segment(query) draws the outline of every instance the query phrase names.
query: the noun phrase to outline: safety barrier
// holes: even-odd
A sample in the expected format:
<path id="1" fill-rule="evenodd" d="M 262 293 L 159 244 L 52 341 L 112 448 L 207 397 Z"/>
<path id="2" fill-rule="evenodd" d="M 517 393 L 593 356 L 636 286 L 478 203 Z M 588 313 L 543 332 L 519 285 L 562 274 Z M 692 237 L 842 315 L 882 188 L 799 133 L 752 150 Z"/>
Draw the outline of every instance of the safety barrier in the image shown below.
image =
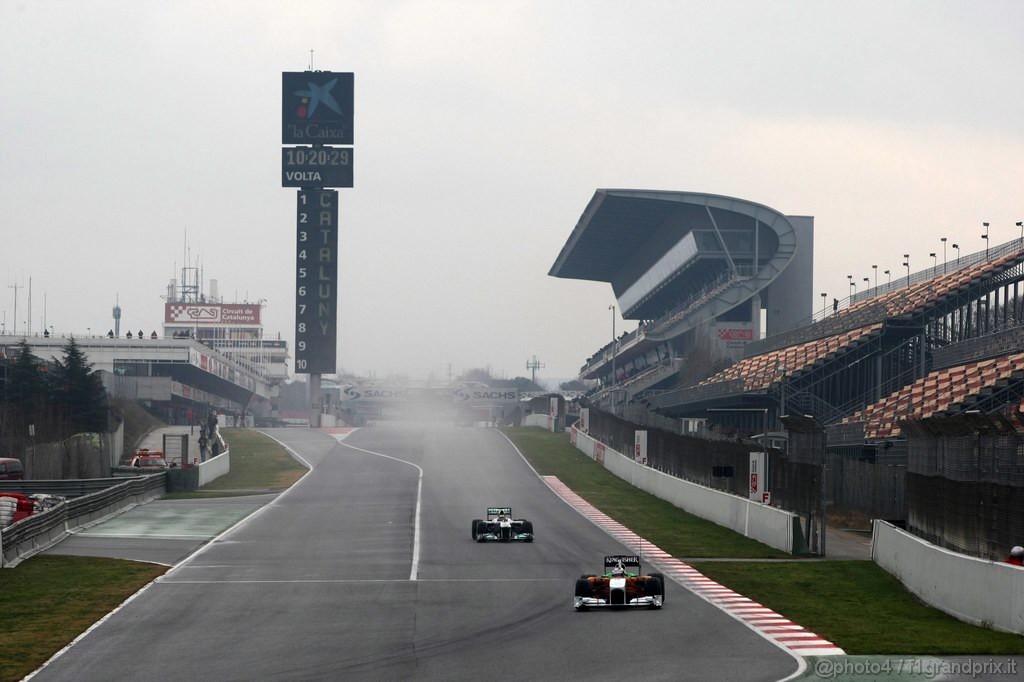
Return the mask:
<path id="1" fill-rule="evenodd" d="M 199 472 L 198 485 L 201 487 L 226 474 L 230 471 L 230 449 L 225 449 L 222 453 L 200 464 L 196 467 Z"/>
<path id="2" fill-rule="evenodd" d="M 873 561 L 900 580 L 905 587 L 924 602 L 965 622 L 1002 631 L 1024 634 L 1024 568 L 968 556 L 937 546 L 897 528 L 888 522 L 876 519 L 874 523 L 871 552 Z"/>
<path id="3" fill-rule="evenodd" d="M 636 462 L 631 458 L 609 448 L 603 443 L 573 427 L 571 431 L 571 441 L 581 451 L 627 482 L 690 513 L 723 526 L 750 538 L 789 553 L 803 553 L 806 547 L 799 521 L 796 514 L 674 477 Z"/>
<path id="4" fill-rule="evenodd" d="M 23 492 L 69 495 L 84 488 L 82 484 L 97 485 L 99 481 L 107 481 L 104 489 L 77 497 L 73 497 L 49 510 L 35 514 L 0 530 L 0 567 L 11 567 L 59 542 L 75 530 L 86 527 L 130 507 L 162 496 L 166 490 L 166 472 L 126 479 L 103 479 L 87 481 L 21 481 L 18 486 Z M 13 486 L 4 485 L 2 489 L 10 491 Z"/>
<path id="5" fill-rule="evenodd" d="M 539 414 L 536 413 L 525 416 L 523 420 L 523 426 L 536 426 L 554 432 L 556 429 L 556 423 L 553 417 L 546 414 Z"/>

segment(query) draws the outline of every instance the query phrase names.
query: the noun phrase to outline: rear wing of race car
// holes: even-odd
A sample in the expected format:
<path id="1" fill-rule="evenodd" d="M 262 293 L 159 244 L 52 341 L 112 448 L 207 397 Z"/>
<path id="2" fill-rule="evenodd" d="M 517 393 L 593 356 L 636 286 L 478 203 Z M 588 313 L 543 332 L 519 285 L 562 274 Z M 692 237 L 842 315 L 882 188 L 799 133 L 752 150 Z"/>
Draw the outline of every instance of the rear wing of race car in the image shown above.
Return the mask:
<path id="1" fill-rule="evenodd" d="M 636 569 L 632 572 L 640 573 L 640 557 L 636 555 L 606 555 L 604 558 L 604 567 L 607 569 L 620 565 L 625 569 Z"/>
<path id="2" fill-rule="evenodd" d="M 502 515 L 511 518 L 512 516 L 512 511 L 511 507 L 489 507 L 487 510 L 487 519 L 492 520 L 497 517 Z"/>

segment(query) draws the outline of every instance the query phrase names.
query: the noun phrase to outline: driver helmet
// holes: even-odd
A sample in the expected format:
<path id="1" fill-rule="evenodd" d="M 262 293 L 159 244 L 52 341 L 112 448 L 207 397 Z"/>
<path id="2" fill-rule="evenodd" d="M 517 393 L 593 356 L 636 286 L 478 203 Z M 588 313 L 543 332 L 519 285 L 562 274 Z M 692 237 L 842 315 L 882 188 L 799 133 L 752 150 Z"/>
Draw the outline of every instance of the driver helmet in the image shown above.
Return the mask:
<path id="1" fill-rule="evenodd" d="M 1014 546 L 1010 552 L 1010 556 L 1015 557 L 1020 557 L 1024 558 L 1024 547 L 1020 546 Z"/>
<path id="2" fill-rule="evenodd" d="M 611 575 L 618 577 L 625 575 L 625 571 L 621 564 L 617 564 L 616 566 L 612 568 Z"/>

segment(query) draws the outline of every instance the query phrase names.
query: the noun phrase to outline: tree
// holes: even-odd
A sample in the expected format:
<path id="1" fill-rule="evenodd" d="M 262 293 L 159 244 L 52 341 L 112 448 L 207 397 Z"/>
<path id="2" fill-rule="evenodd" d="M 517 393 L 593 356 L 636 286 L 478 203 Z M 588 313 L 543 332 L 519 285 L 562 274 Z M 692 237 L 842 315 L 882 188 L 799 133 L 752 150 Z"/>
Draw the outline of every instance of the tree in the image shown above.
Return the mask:
<path id="1" fill-rule="evenodd" d="M 108 412 L 107 395 L 99 373 L 92 370 L 92 364 L 88 362 L 85 354 L 72 337 L 64 348 L 64 359 L 56 361 L 51 381 L 51 387 L 55 404 L 64 414 L 69 421 L 73 432 L 101 432 L 107 430 L 107 416 Z"/>
<path id="2" fill-rule="evenodd" d="M 559 390 L 564 391 L 586 391 L 589 387 L 583 382 L 577 379 L 573 379 L 559 384 Z"/>
<path id="3" fill-rule="evenodd" d="M 3 400 L 10 415 L 17 423 L 23 424 L 34 418 L 47 402 L 47 384 L 45 375 L 41 370 L 38 361 L 34 358 L 26 341 L 22 340 L 18 345 L 18 356 L 9 370 L 8 378 L 4 387 Z"/>
<path id="4" fill-rule="evenodd" d="M 472 368 L 465 371 L 459 378 L 461 381 L 474 382 L 479 382 L 490 386 L 494 380 L 492 376 L 489 368 Z"/>
<path id="5" fill-rule="evenodd" d="M 509 383 L 517 389 L 520 393 L 527 392 L 545 392 L 546 389 L 533 381 L 530 378 L 519 376 L 512 378 Z"/>

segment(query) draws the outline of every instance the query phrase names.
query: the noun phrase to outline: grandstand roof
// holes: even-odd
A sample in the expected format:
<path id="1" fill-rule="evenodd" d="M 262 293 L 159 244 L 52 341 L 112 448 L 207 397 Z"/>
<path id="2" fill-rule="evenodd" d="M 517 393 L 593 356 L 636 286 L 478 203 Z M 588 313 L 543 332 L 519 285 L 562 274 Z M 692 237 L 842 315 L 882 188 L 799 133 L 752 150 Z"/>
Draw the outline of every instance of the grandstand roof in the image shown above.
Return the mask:
<path id="1" fill-rule="evenodd" d="M 611 282 L 616 274 L 647 244 L 652 240 L 667 218 L 684 205 L 715 208 L 754 218 L 771 227 L 782 221 L 791 230 L 785 216 L 770 208 L 753 202 L 719 195 L 690 192 L 655 190 L 597 189 L 548 274 L 557 277 Z"/>
<path id="2" fill-rule="evenodd" d="M 688 192 L 614 189 L 597 189 L 551 269 L 550 276 L 606 282 L 611 284 L 624 319 L 658 319 L 716 284 L 724 283 L 701 316 L 685 315 L 676 323 L 699 323 L 722 314 L 771 284 L 790 264 L 796 252 L 796 230 L 788 218 L 775 210 L 753 202 L 717 195 Z"/>

